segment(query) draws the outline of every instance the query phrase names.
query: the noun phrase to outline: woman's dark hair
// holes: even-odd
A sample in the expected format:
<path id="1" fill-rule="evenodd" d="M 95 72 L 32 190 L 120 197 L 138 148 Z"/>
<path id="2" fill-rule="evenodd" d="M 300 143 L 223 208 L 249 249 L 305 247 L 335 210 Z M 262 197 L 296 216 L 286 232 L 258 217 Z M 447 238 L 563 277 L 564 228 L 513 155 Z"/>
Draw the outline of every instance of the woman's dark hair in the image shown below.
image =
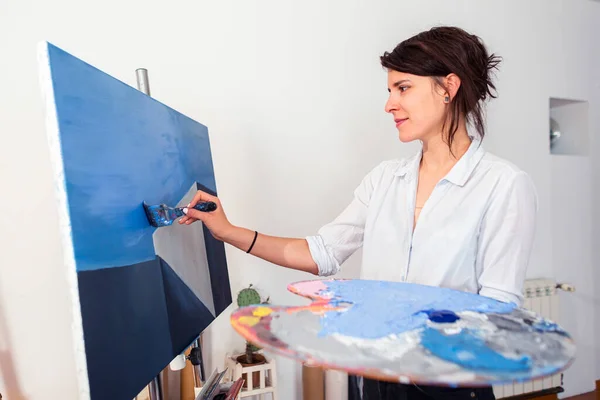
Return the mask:
<path id="1" fill-rule="evenodd" d="M 458 128 L 460 117 L 464 116 L 467 122 L 474 126 L 482 139 L 485 134 L 485 128 L 483 103 L 488 97 L 496 98 L 492 92 L 496 89 L 491 79 L 491 71 L 496 68 L 502 59 L 494 54 L 489 55 L 487 50 L 480 38 L 456 27 L 436 27 L 426 31 L 422 32 L 398 44 L 392 52 L 385 52 L 381 58 L 381 63 L 385 68 L 415 75 L 432 77 L 440 87 L 445 88 L 441 79 L 451 73 L 455 74 L 461 79 L 461 84 L 450 104 L 450 126 L 448 132 L 448 144 L 450 148 L 455 134 Z"/>

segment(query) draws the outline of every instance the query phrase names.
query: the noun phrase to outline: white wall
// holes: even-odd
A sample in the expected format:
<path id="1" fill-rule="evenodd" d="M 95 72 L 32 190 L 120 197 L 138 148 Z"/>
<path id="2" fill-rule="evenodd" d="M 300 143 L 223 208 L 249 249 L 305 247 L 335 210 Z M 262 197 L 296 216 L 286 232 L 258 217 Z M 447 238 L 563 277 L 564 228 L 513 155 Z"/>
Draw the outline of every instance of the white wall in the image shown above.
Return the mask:
<path id="1" fill-rule="evenodd" d="M 594 306 L 595 326 L 596 339 L 594 345 L 596 357 L 595 369 L 596 371 L 596 379 L 600 379 L 600 339 L 597 338 L 600 333 L 600 295 L 598 288 L 600 281 L 600 247 L 599 243 L 600 233 L 600 207 L 597 206 L 600 204 L 600 114 L 598 111 L 600 107 L 600 79 L 598 79 L 599 74 L 597 66 L 600 65 L 600 49 L 596 43 L 589 43 L 589 52 L 591 55 L 591 65 L 595 67 L 595 75 L 589 83 L 589 88 L 591 104 L 590 113 L 590 145 L 593 155 L 591 159 L 592 191 L 592 269 L 594 274 L 592 292 L 589 301 Z M 596 14 L 600 8 L 600 2 L 596 2 L 595 10 Z M 595 18 L 598 19 L 597 13 Z"/>
<path id="2" fill-rule="evenodd" d="M 600 219 L 596 207 L 600 193 L 597 158 L 600 143 L 595 139 L 600 111 L 597 82 L 600 56 L 592 41 L 600 19 L 600 2 L 588 0 L 422 1 L 311 1 L 273 0 L 228 2 L 189 1 L 163 2 L 108 0 L 94 3 L 65 0 L 27 2 L 12 0 L 0 2 L 0 123 L 3 153 L 0 159 L 1 207 L 5 216 L 1 221 L 0 328 L 9 332 L 0 342 L 0 362 L 5 379 L 3 392 L 19 392 L 28 399 L 76 398 L 76 388 L 69 324 L 71 318 L 60 249 L 36 60 L 36 42 L 47 40 L 134 86 L 136 67 L 149 68 L 152 96 L 209 126 L 219 191 L 231 221 L 270 234 L 290 236 L 310 235 L 344 208 L 361 177 L 380 160 L 412 154 L 416 146 L 399 144 L 391 118 L 382 111 L 386 97 L 386 75 L 378 63 L 378 55 L 410 35 L 436 24 L 457 24 L 482 36 L 493 51 L 505 58 L 498 76 L 499 98 L 489 106 L 487 149 L 520 165 L 533 176 L 541 198 L 540 221 L 529 277 L 556 276 L 579 286 L 570 303 L 581 308 L 569 317 L 569 327 L 582 345 L 579 359 L 566 376 L 567 395 L 590 390 L 600 374 L 600 354 L 593 327 L 600 330 L 598 296 L 593 292 L 600 280 L 594 262 L 600 255 L 589 231 L 597 238 Z M 591 152 L 588 161 L 565 160 L 566 169 L 559 168 L 548 152 L 548 98 L 552 96 L 590 100 Z M 311 276 L 278 268 L 233 249 L 227 248 L 234 292 L 252 282 L 277 304 L 299 304 L 301 300 L 285 291 L 287 283 Z M 229 327 L 228 312 L 210 328 L 203 340 L 212 348 L 209 361 L 220 364 L 226 351 L 241 349 L 242 341 Z M 279 359 L 281 394 L 286 399 L 300 398 L 300 368 L 290 360 Z M 584 198 L 554 200 L 558 182 L 565 182 Z M 562 257 L 574 248 L 582 252 L 576 265 Z M 358 258 L 354 256 L 343 274 L 354 276 Z M 568 227 L 567 243 L 555 242 Z M 564 260 L 564 266 L 552 261 L 553 254 Z"/>

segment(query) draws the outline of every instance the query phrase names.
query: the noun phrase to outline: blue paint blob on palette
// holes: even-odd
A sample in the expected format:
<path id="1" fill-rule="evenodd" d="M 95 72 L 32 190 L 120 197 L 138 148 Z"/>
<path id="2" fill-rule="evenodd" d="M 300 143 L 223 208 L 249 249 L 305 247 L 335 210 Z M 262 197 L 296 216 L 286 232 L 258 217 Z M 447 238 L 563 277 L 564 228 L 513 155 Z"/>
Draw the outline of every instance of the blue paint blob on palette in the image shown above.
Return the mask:
<path id="1" fill-rule="evenodd" d="M 504 356 L 502 353 L 491 348 L 484 339 L 476 330 L 468 329 L 463 329 L 459 332 L 448 335 L 443 333 L 441 329 L 437 329 L 426 327 L 421 334 L 421 342 L 422 346 L 434 355 L 442 359 L 459 365 L 466 369 L 475 370 L 521 372 L 525 372 L 530 370 L 532 366 L 532 362 L 531 357 L 524 355 L 513 357 Z"/>
<path id="2" fill-rule="evenodd" d="M 422 312 L 427 315 L 432 322 L 443 323 L 451 323 L 455 322 L 461 318 L 455 313 L 451 311 L 443 310 L 425 310 Z"/>
<path id="3" fill-rule="evenodd" d="M 382 380 L 451 386 L 483 386 L 528 381 L 557 373 L 567 368 L 575 358 L 575 346 L 569 334 L 555 323 L 511 303 L 505 303 L 475 294 L 449 289 L 408 283 L 365 280 L 314 280 L 290 285 L 289 290 L 314 301 L 309 305 L 297 307 L 246 307 L 236 310 L 231 317 L 232 326 L 245 338 L 269 350 L 312 364 Z"/>

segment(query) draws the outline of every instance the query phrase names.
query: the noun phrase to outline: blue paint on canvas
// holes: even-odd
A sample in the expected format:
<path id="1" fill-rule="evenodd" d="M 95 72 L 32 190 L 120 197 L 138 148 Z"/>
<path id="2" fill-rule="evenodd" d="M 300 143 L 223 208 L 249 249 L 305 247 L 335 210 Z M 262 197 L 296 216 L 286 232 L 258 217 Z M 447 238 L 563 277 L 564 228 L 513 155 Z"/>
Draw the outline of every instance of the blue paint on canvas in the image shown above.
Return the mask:
<path id="1" fill-rule="evenodd" d="M 91 399 L 133 399 L 147 383 L 151 381 L 166 364 L 182 351 L 182 347 L 192 342 L 214 319 L 210 312 L 177 275 L 165 261 L 159 257 L 151 261 L 123 267 L 83 271 L 78 273 L 78 278 L 84 327 L 85 343 Z"/>
<path id="2" fill-rule="evenodd" d="M 209 298 L 201 299 L 155 249 L 153 235 L 157 229 L 150 225 L 143 207 L 143 203 L 175 205 L 194 188 L 217 196 L 208 131 L 206 127 L 56 47 L 48 43 L 47 52 L 55 108 L 48 111 L 56 114 L 59 130 L 49 132 L 60 140 L 60 155 L 64 173 L 64 186 L 78 281 L 79 299 L 83 329 L 83 340 L 86 352 L 86 365 L 92 399 L 132 399 L 175 357 L 185 350 L 208 325 L 232 303 L 224 244 L 213 237 L 203 225 L 204 241 L 192 245 L 204 247 L 208 272 L 212 294 L 212 305 Z"/>
<path id="3" fill-rule="evenodd" d="M 216 193 L 216 188 L 207 127 L 187 117 L 74 57 L 51 44 L 48 50 L 52 66 L 52 77 L 65 171 L 65 176 L 74 245 L 78 271 L 120 266 L 151 260 L 155 255 L 152 240 L 154 229 L 149 225 L 141 203 L 175 205 L 196 181 Z"/>
<path id="4" fill-rule="evenodd" d="M 91 399 L 133 399 L 156 374 L 158 368 L 173 358 L 167 306 L 163 292 L 164 283 L 160 259 L 122 267 L 82 271 L 78 273 L 78 283 L 85 341 L 86 361 Z"/>

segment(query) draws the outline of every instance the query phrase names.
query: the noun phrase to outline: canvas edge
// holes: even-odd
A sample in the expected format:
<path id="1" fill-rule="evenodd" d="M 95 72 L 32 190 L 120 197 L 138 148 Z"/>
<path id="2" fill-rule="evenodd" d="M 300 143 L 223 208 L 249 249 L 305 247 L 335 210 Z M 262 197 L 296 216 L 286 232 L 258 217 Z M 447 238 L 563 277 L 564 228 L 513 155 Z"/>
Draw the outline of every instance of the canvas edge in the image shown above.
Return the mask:
<path id="1" fill-rule="evenodd" d="M 84 339 L 84 333 L 79 296 L 78 279 L 73 245 L 72 234 L 66 189 L 58 122 L 56 114 L 54 91 L 49 55 L 49 49 L 50 43 L 46 41 L 38 42 L 37 56 L 40 86 L 44 103 L 46 135 L 48 143 L 54 179 L 54 192 L 58 208 L 59 226 L 66 278 L 69 286 L 72 316 L 71 327 L 79 394 L 79 399 L 90 399 L 90 390 Z"/>

